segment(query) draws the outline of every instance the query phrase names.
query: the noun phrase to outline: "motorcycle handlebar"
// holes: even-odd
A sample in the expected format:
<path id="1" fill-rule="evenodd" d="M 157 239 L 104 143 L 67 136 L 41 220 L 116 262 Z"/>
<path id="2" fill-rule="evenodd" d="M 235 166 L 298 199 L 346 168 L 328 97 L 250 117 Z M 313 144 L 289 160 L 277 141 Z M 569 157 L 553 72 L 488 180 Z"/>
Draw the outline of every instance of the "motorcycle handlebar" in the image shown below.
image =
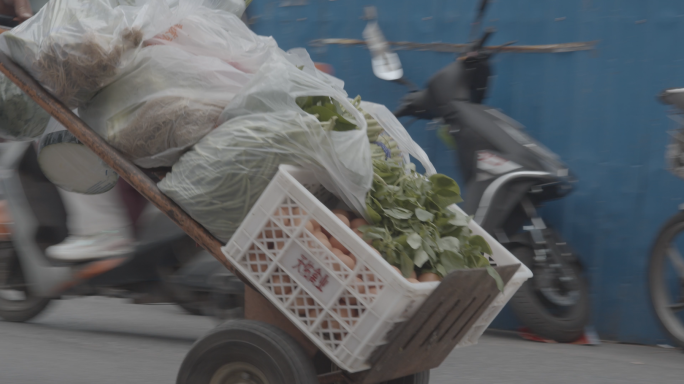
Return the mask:
<path id="1" fill-rule="evenodd" d="M 484 12 L 487 6 L 489 1 L 487 0 L 481 0 L 479 5 L 478 10 L 478 11 L 481 16 Z"/>
<path id="2" fill-rule="evenodd" d="M 13 16 L 4 15 L 0 15 L 0 27 L 11 28 L 15 27 L 19 25 L 19 22 L 15 21 Z"/>
<path id="3" fill-rule="evenodd" d="M 482 49 L 486 43 L 487 41 L 496 31 L 494 28 L 488 28 L 485 32 L 481 39 L 477 42 L 474 48 L 474 51 L 478 51 Z"/>

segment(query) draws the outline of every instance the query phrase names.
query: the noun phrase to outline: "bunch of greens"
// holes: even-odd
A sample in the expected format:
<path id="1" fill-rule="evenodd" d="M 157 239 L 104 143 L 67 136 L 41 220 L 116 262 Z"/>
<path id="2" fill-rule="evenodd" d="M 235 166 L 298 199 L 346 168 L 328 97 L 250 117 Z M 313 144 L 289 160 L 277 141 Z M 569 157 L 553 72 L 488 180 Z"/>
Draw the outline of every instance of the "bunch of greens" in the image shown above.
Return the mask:
<path id="1" fill-rule="evenodd" d="M 367 212 L 374 224 L 360 228 L 365 238 L 372 241 L 373 246 L 381 252 L 389 263 L 399 267 L 406 278 L 416 269 L 419 273 L 430 272 L 443 276 L 455 269 L 484 267 L 496 281 L 499 289 L 503 289 L 503 282 L 497 272 L 491 267 L 485 254 L 491 254 L 492 250 L 484 239 L 478 235 L 473 235 L 467 225 L 470 218 L 455 208 L 454 204 L 461 201 L 459 185 L 452 179 L 440 173 L 427 177 L 416 172 L 413 166 L 408 168 L 402 164 L 393 160 L 374 160 L 374 179 L 373 186 L 367 197 Z"/>
<path id="2" fill-rule="evenodd" d="M 357 126 L 347 120 L 348 119 L 347 114 L 337 101 L 327 96 L 309 96 L 307 97 L 300 97 L 297 99 L 297 103 L 300 108 L 311 115 L 317 115 L 318 120 L 321 122 L 328 122 L 332 124 L 328 129 L 341 132 L 345 131 L 356 130 Z"/>
<path id="3" fill-rule="evenodd" d="M 235 117 L 210 132 L 174 164 L 172 170 L 158 185 L 161 191 L 172 199 L 216 237 L 224 242 L 228 242 L 277 172 L 280 164 L 289 164 L 320 172 L 335 172 L 324 167 L 324 154 L 338 156 L 335 152 L 335 143 L 331 138 L 330 131 L 351 131 L 344 126 L 346 120 L 330 119 L 321 122 L 299 111 L 280 111 L 271 113 L 262 113 Z M 302 107 L 310 108 L 329 98 L 300 98 Z M 353 176 L 347 175 L 350 184 L 354 182 Z M 363 171 L 368 175 L 370 170 L 364 167 Z"/>
<path id="4" fill-rule="evenodd" d="M 491 254 L 492 250 L 482 236 L 472 234 L 467 225 L 470 218 L 452 205 L 462 201 L 459 187 L 454 180 L 444 175 L 438 174 L 426 177 L 416 172 L 413 165 L 405 165 L 396 142 L 387 134 L 376 120 L 360 108 L 360 96 L 351 101 L 364 115 L 368 126 L 368 137 L 371 144 L 374 172 L 373 186 L 367 197 L 367 214 L 374 224 L 360 228 L 366 239 L 370 240 L 390 264 L 399 267 L 406 278 L 416 269 L 418 275 L 430 271 L 443 277 L 451 271 L 457 269 L 484 267 L 496 281 L 500 290 L 504 287 L 499 275 L 491 266 L 485 254 Z M 338 131 L 357 129 L 349 120 L 349 115 L 336 101 L 326 97 L 299 98 L 298 105 L 305 111 L 316 116 L 325 128 Z"/>
<path id="5" fill-rule="evenodd" d="M 309 126 L 292 112 L 288 114 L 263 114 L 236 118 L 212 131 L 174 164 L 172 170 L 158 185 L 161 191 L 171 198 L 188 212 L 196 220 L 220 240 L 228 242 L 277 172 L 280 164 L 289 164 L 303 166 L 316 166 L 315 160 L 306 154 L 313 152 L 307 139 Z"/>
<path id="6" fill-rule="evenodd" d="M 349 121 L 350 115 L 337 101 L 329 97 L 323 96 L 315 96 L 313 97 L 301 97 L 297 99 L 298 105 L 306 112 L 316 116 L 321 123 L 324 129 L 335 131 L 347 131 L 359 129 L 358 127 Z M 371 148 L 373 159 L 385 159 L 390 158 L 397 159 L 401 159 L 401 152 L 396 142 L 388 134 L 384 133 L 383 127 L 369 114 L 364 111 L 360 108 L 361 98 L 362 97 L 358 96 L 350 102 L 362 113 L 367 124 L 367 134 Z"/>

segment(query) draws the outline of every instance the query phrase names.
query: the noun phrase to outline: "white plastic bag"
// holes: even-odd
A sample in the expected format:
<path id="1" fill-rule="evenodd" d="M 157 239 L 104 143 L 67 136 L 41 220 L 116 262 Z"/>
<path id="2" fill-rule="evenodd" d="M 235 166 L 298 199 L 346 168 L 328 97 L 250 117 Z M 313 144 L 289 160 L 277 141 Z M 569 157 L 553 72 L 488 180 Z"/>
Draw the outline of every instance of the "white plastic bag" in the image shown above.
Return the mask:
<path id="1" fill-rule="evenodd" d="M 197 144 L 178 161 L 167 175 L 158 185 L 161 190 L 220 240 L 227 242 L 239 226 L 277 171 L 279 164 L 301 165 L 307 168 L 316 167 L 321 172 L 326 172 L 316 161 L 314 147 L 332 150 L 332 142 L 326 138 L 315 118 L 291 111 L 285 111 L 244 116 L 232 120 L 215 129 Z"/>
<path id="2" fill-rule="evenodd" d="M 366 123 L 361 114 L 346 98 L 346 94 L 301 70 L 282 57 L 275 57 L 263 65 L 255 77 L 224 111 L 220 120 L 226 122 L 207 135 L 177 162 L 170 173 L 159 184 L 159 188 L 219 239 L 228 241 L 277 171 L 279 163 L 293 164 L 312 170 L 323 186 L 343 200 L 346 205 L 363 214 L 366 210 L 365 197 L 371 186 L 373 172 L 370 157 L 370 148 L 366 134 Z M 307 96 L 328 96 L 335 100 L 354 116 L 353 123 L 359 126 L 358 130 L 341 132 L 325 130 L 316 117 L 305 112 L 297 105 L 297 98 Z"/>
<path id="3" fill-rule="evenodd" d="M 343 200 L 346 205 L 358 212 L 364 213 L 366 193 L 371 186 L 373 174 L 369 145 L 366 134 L 367 124 L 361 113 L 348 100 L 346 92 L 334 86 L 327 81 L 309 74 L 294 65 L 281 55 L 273 55 L 271 59 L 265 64 L 245 88 L 226 108 L 219 119 L 220 123 L 236 117 L 259 113 L 266 113 L 282 111 L 290 111 L 307 115 L 297 104 L 297 98 L 311 96 L 327 96 L 335 100 L 351 115 L 350 122 L 358 126 L 359 130 L 344 132 L 328 132 L 335 152 L 331 153 L 326 149 L 314 147 L 318 160 L 328 172 L 317 173 L 317 178 L 327 189 Z"/>
<path id="4" fill-rule="evenodd" d="M 48 113 L 44 110 L 6 76 L 0 73 L 0 135 L 3 139 L 23 141 L 32 140 L 39 137 L 45 130 L 50 117 Z"/>
<path id="5" fill-rule="evenodd" d="M 239 17 L 242 16 L 246 8 L 246 4 L 245 0 L 205 0 L 204 5 L 209 8 L 217 10 L 220 10 L 232 13 Z"/>
<path id="6" fill-rule="evenodd" d="M 173 12 L 164 0 L 147 0 L 138 6 L 118 5 L 122 3 L 106 0 L 52 0 L 33 17 L 12 30 L 0 35 L 0 48 L 25 69 L 56 97 L 72 109 L 89 100 L 92 95 L 115 78 L 139 49 L 143 40 L 165 30 L 179 19 L 178 15 L 185 15 L 201 4 L 201 0 L 182 0 Z"/>
<path id="7" fill-rule="evenodd" d="M 213 10 L 219 10 L 229 12 L 241 17 L 246 9 L 246 5 L 245 0 L 204 0 L 203 6 Z M 179 0 L 166 0 L 168 5 L 173 8 L 178 6 L 181 1 Z M 110 0 L 112 1 L 116 1 L 123 2 L 121 1 L 131 2 L 135 3 L 136 0 Z"/>
<path id="8" fill-rule="evenodd" d="M 308 52 L 303 48 L 294 48 L 284 53 L 282 50 L 278 50 L 278 54 L 281 55 L 291 63 L 306 73 L 326 83 L 341 93 L 347 94 L 344 90 L 344 81 L 321 71 L 317 69 Z"/>
<path id="9" fill-rule="evenodd" d="M 401 150 L 412 156 L 422 164 L 426 171 L 426 175 L 429 176 L 437 173 L 427 154 L 411 137 L 405 128 L 392 112 L 383 105 L 362 101 L 360 106 L 366 112 L 374 118 L 382 127 L 397 143 Z M 406 164 L 411 160 L 404 158 Z"/>
<path id="10" fill-rule="evenodd" d="M 178 159 L 183 151 L 194 144 L 216 126 L 218 118 L 224 108 L 249 81 L 253 77 L 216 58 L 197 56 L 171 46 L 153 46 L 144 48 L 138 53 L 125 74 L 102 90 L 89 102 L 79 110 L 82 119 L 112 145 L 137 164 L 147 168 L 170 166 Z"/>
<path id="11" fill-rule="evenodd" d="M 266 62 L 277 48 L 277 44 L 272 37 L 259 36 L 250 30 L 239 17 L 232 13 L 205 7 L 200 7 L 191 14 L 161 33 L 145 41 L 144 45 L 170 45 L 200 56 L 217 57 L 245 72 L 256 73 L 264 62 Z"/>

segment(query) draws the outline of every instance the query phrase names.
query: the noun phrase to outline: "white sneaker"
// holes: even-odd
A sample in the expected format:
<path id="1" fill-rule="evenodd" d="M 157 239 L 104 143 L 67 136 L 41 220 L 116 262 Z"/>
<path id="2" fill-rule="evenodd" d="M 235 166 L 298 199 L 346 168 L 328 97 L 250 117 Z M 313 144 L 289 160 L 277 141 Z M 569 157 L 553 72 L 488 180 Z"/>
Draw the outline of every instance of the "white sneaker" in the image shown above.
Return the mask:
<path id="1" fill-rule="evenodd" d="M 59 244 L 47 248 L 46 251 L 47 256 L 54 259 L 64 261 L 83 261 L 109 257 L 124 255 L 132 253 L 134 249 L 133 242 L 129 237 L 122 235 L 121 231 L 105 231 L 93 235 L 81 236 L 69 236 L 66 240 Z"/>

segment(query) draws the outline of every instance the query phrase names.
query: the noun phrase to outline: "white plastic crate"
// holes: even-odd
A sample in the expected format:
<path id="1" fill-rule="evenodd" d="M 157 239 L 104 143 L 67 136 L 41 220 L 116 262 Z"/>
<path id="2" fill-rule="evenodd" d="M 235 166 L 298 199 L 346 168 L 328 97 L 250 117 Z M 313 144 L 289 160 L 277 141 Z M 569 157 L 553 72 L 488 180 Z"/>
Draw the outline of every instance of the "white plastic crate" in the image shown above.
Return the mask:
<path id="1" fill-rule="evenodd" d="M 228 260 L 237 268 L 283 313 L 340 368 L 352 372 L 368 369 L 366 361 L 374 349 L 387 342 L 385 336 L 395 323 L 407 320 L 440 282 L 410 283 L 397 272 L 377 253 L 334 215 L 322 202 L 329 194 L 317 181 L 313 174 L 295 167 L 283 165 L 223 251 Z M 524 281 L 533 274 L 522 265 L 509 283 L 475 324 L 458 346 L 473 345 L 483 332 Z M 309 219 L 314 219 L 345 246 L 357 260 L 353 272 L 304 227 Z M 474 233 L 483 235 L 493 249 L 493 261 L 498 265 L 519 263 L 517 259 L 472 221 L 470 226 Z"/>

